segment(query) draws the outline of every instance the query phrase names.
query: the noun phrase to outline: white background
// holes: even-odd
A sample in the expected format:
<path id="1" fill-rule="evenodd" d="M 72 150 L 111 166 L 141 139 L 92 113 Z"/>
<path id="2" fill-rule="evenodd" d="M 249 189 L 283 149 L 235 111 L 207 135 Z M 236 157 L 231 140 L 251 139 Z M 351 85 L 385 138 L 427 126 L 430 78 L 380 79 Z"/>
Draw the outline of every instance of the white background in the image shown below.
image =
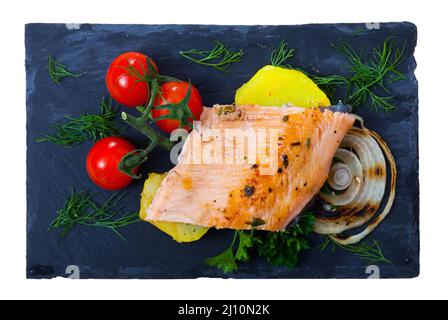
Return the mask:
<path id="1" fill-rule="evenodd" d="M 364 1 L 267 1 L 263 0 L 249 1 L 234 0 L 216 1 L 140 1 L 136 0 L 128 1 L 15 1 L 2 1 L 1 11 L 0 90 L 1 95 L 0 130 L 1 147 L 0 202 L 0 298 L 134 298 L 169 299 L 173 298 L 272 299 L 357 298 L 447 298 L 448 272 L 448 212 L 447 150 L 448 144 L 447 63 L 448 57 L 444 1 Z M 25 220 L 26 216 L 25 139 L 25 105 L 24 24 L 31 22 L 140 23 L 145 24 L 166 23 L 241 24 L 294 24 L 328 22 L 375 22 L 410 21 L 418 26 L 418 43 L 415 55 L 418 65 L 416 74 L 419 81 L 420 137 L 421 233 L 421 274 L 419 278 L 410 280 L 227 280 L 210 279 L 190 280 L 117 281 L 25 280 Z"/>

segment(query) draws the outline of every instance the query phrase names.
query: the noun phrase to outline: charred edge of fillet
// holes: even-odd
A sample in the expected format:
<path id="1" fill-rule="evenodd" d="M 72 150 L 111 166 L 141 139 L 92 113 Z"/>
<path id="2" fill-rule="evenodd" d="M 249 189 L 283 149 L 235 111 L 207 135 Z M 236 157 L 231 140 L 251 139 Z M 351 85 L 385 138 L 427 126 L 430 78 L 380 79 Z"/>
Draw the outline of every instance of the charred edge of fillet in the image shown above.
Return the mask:
<path id="1" fill-rule="evenodd" d="M 266 224 L 266 222 L 262 219 L 254 217 L 253 221 L 251 222 L 246 222 L 246 224 L 252 226 L 250 227 L 255 228 Z"/>
<path id="2" fill-rule="evenodd" d="M 224 106 L 215 106 L 215 113 L 224 121 L 234 121 L 243 119 L 243 110 L 240 108 L 238 108 L 234 105 L 228 105 Z"/>
<path id="3" fill-rule="evenodd" d="M 289 164 L 288 156 L 285 154 L 284 153 L 281 157 L 282 162 L 285 169 L 287 169 L 287 168 Z"/>
<path id="4" fill-rule="evenodd" d="M 250 197 L 254 194 L 255 190 L 255 187 L 251 185 L 246 185 L 244 188 L 244 196 L 246 197 Z"/>
<path id="5" fill-rule="evenodd" d="M 224 106 L 220 106 L 216 107 L 215 112 L 219 115 L 227 115 L 235 112 L 236 110 L 235 106 L 233 105 L 228 105 Z"/>

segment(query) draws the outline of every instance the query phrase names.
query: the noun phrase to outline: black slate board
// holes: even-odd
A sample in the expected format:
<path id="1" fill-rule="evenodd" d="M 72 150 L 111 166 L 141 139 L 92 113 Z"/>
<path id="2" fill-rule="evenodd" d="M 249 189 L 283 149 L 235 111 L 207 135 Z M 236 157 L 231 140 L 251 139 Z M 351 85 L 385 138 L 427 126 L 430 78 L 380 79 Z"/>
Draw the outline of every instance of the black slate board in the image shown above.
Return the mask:
<path id="1" fill-rule="evenodd" d="M 260 278 L 367 278 L 365 263 L 353 254 L 341 250 L 320 252 L 318 247 L 323 238 L 315 234 L 311 239 L 312 249 L 302 255 L 299 265 L 293 269 L 272 267 L 260 259 L 241 264 L 238 272 L 227 276 L 203 264 L 204 259 L 221 252 L 228 244 L 232 235 L 231 231 L 211 231 L 200 241 L 189 244 L 178 244 L 149 224 L 139 223 L 122 230 L 127 242 L 121 240 L 111 231 L 79 227 L 61 242 L 56 232 L 49 232 L 47 228 L 73 185 L 76 190 L 89 189 L 95 192 L 100 200 L 106 198 L 110 193 L 100 190 L 90 182 L 84 169 L 84 162 L 91 143 L 68 149 L 51 144 L 37 144 L 35 139 L 46 134 L 53 122 L 62 121 L 65 115 L 77 115 L 83 111 L 96 112 L 101 96 L 108 94 L 103 80 L 108 65 L 117 55 L 125 51 L 139 51 L 150 54 L 156 61 L 161 73 L 192 81 L 202 93 L 204 104 L 210 106 L 216 103 L 231 103 L 236 89 L 269 61 L 270 52 L 283 39 L 298 50 L 293 64 L 325 74 L 345 73 L 346 61 L 330 47 L 330 43 L 346 40 L 356 48 L 368 50 L 380 44 L 390 35 L 399 43 L 406 41 L 405 60 L 401 68 L 409 79 L 395 84 L 391 93 L 396 96 L 397 111 L 386 115 L 362 107 L 358 112 L 365 120 L 366 126 L 380 133 L 392 149 L 398 166 L 397 196 L 391 214 L 371 236 L 381 242 L 384 253 L 393 263 L 389 265 L 380 265 L 381 278 L 407 278 L 419 275 L 419 196 L 418 173 L 418 107 L 417 82 L 413 73 L 416 65 L 413 55 L 417 37 L 416 27 L 410 23 L 381 23 L 379 29 L 367 28 L 366 24 L 322 24 L 287 26 L 142 25 L 101 25 L 27 24 L 25 32 L 27 88 L 27 278 L 48 278 L 66 275 L 67 265 L 79 266 L 81 278 L 186 278 L 209 277 Z M 226 73 L 196 65 L 180 57 L 177 51 L 194 48 L 208 48 L 215 39 L 245 50 L 245 60 L 232 66 L 232 72 Z M 66 79 L 60 86 L 50 82 L 47 70 L 47 58 L 50 53 L 73 70 L 88 72 L 82 79 Z M 161 172 L 171 168 L 167 152 L 156 150 L 145 170 Z M 128 188 L 125 210 L 138 210 L 142 180 Z M 139 134 L 130 130 L 125 132 L 125 136 L 137 143 L 143 141 Z"/>

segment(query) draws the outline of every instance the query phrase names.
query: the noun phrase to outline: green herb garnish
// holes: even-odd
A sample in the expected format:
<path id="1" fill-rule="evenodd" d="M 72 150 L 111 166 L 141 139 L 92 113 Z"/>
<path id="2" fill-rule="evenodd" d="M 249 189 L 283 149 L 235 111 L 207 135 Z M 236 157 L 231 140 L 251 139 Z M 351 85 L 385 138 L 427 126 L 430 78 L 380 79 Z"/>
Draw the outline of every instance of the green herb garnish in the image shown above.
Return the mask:
<path id="1" fill-rule="evenodd" d="M 271 232 L 265 233 L 265 235 L 259 238 L 260 242 L 258 246 L 258 252 L 259 256 L 264 257 L 267 261 L 276 266 L 285 266 L 291 268 L 295 267 L 298 262 L 300 252 L 310 249 L 309 244 L 306 238 L 313 230 L 315 219 L 314 215 L 310 213 L 306 213 L 301 218 L 299 222 L 295 225 L 282 232 Z"/>
<path id="2" fill-rule="evenodd" d="M 361 243 L 349 245 L 344 245 L 337 242 L 328 236 L 323 243 L 319 247 L 321 251 L 323 251 L 331 246 L 331 250 L 334 252 L 338 248 L 351 252 L 360 257 L 365 261 L 368 265 L 378 263 L 385 263 L 389 264 L 392 262 L 385 257 L 381 249 L 379 241 L 374 240 L 366 241 Z"/>
<path id="3" fill-rule="evenodd" d="M 188 107 L 188 103 L 191 93 L 191 84 L 189 84 L 187 92 L 185 96 L 179 103 L 169 104 L 154 107 L 154 105 L 159 88 L 160 77 L 157 75 L 151 82 L 150 87 L 151 93 L 150 98 L 146 106 L 138 109 L 141 114 L 139 117 L 134 116 L 125 112 L 121 114 L 122 119 L 129 125 L 140 132 L 148 138 L 150 142 L 145 149 L 137 149 L 123 156 L 117 168 L 125 174 L 135 179 L 139 179 L 141 176 L 134 173 L 134 169 L 148 160 L 150 152 L 158 145 L 167 150 L 170 150 L 173 143 L 169 139 L 150 127 L 148 124 L 154 121 L 151 114 L 151 110 L 161 108 L 169 110 L 171 112 L 155 119 L 177 119 L 182 125 L 187 124 L 191 126 L 190 119 L 195 119 Z"/>
<path id="4" fill-rule="evenodd" d="M 238 231 L 239 239 L 239 244 L 237 250 L 235 254 L 235 258 L 237 261 L 246 262 L 250 260 L 250 256 L 249 251 L 260 244 L 260 239 L 254 236 L 255 229 L 252 229 L 250 232 Z"/>
<path id="5" fill-rule="evenodd" d="M 67 198 L 63 207 L 57 211 L 57 216 L 50 226 L 48 230 L 62 229 L 61 238 L 63 238 L 78 225 L 82 225 L 92 227 L 97 227 L 108 228 L 118 235 L 121 239 L 126 240 L 117 230 L 118 229 L 140 221 L 138 213 L 133 212 L 117 218 L 117 213 L 121 208 L 121 203 L 124 193 L 120 194 L 114 193 L 104 204 L 100 205 L 95 203 L 90 194 L 86 191 L 76 192 L 72 190 L 71 195 Z"/>
<path id="6" fill-rule="evenodd" d="M 370 60 L 365 59 L 359 54 L 347 43 L 343 42 L 339 45 L 333 45 L 333 47 L 344 55 L 350 63 L 350 68 L 351 76 L 348 82 L 346 103 L 352 104 L 354 108 L 364 105 L 367 105 L 376 110 L 382 109 L 385 111 L 393 111 L 396 107 L 390 102 L 394 97 L 390 95 L 387 85 L 397 81 L 406 79 L 405 75 L 396 69 L 403 62 L 405 43 L 401 49 L 396 47 L 391 38 L 387 38 L 381 47 L 373 49 Z"/>
<path id="7" fill-rule="evenodd" d="M 355 109 L 361 106 L 368 106 L 376 110 L 392 111 L 397 108 L 392 102 L 394 96 L 390 95 L 389 84 L 408 78 L 397 69 L 404 59 L 405 43 L 402 48 L 397 48 L 390 36 L 384 41 L 382 46 L 374 49 L 368 58 L 357 52 L 346 42 L 343 42 L 339 45 L 332 44 L 332 47 L 345 56 L 349 63 L 349 67 L 350 77 L 339 75 L 317 75 L 308 73 L 299 68 L 295 68 L 288 64 L 287 60 L 291 59 L 294 55 L 296 49 L 291 49 L 283 40 L 278 48 L 273 51 L 271 55 L 271 64 L 300 71 L 312 79 L 327 95 L 333 103 L 340 100 L 347 104 L 351 104 Z M 344 96 L 337 97 L 338 89 L 346 93 Z"/>
<path id="8" fill-rule="evenodd" d="M 293 57 L 295 53 L 295 49 L 289 48 L 288 49 L 288 44 L 284 41 L 282 40 L 279 45 L 279 47 L 272 52 L 270 57 L 271 61 L 271 65 L 275 66 L 284 67 L 290 67 L 290 65 L 284 63 L 288 60 Z"/>
<path id="9" fill-rule="evenodd" d="M 252 228 L 254 228 L 264 225 L 266 222 L 262 219 L 258 218 L 254 218 L 252 222 L 247 222 L 248 225 L 251 225 Z"/>
<path id="10" fill-rule="evenodd" d="M 362 34 L 366 32 L 366 28 L 358 28 L 356 29 L 351 33 L 351 37 L 354 37 Z"/>
<path id="11" fill-rule="evenodd" d="M 282 40 L 279 45 L 271 54 L 271 65 L 285 68 L 294 69 L 301 72 L 307 76 L 327 94 L 331 101 L 335 101 L 334 96 L 336 93 L 338 85 L 339 86 L 348 84 L 348 80 L 344 76 L 334 75 L 325 76 L 315 75 L 311 74 L 299 68 L 295 68 L 290 64 L 286 62 L 294 57 L 296 49 L 290 48 L 286 42 Z"/>
<path id="12" fill-rule="evenodd" d="M 76 73 L 72 72 L 64 65 L 56 60 L 50 55 L 49 54 L 48 61 L 48 69 L 49 75 L 52 81 L 57 84 L 60 84 L 63 79 L 67 77 L 72 77 L 77 78 L 81 77 L 86 74 L 86 72 L 80 73 Z"/>
<path id="13" fill-rule="evenodd" d="M 91 114 L 83 113 L 78 117 L 66 116 L 67 122 L 62 124 L 57 124 L 53 126 L 55 130 L 55 134 L 49 134 L 42 138 L 35 140 L 38 142 L 50 142 L 65 146 L 73 146 L 88 140 L 92 140 L 96 141 L 108 136 L 115 136 L 119 134 L 119 131 L 112 119 L 119 113 L 113 106 L 111 100 L 103 98 L 100 103 L 100 114 Z"/>
<path id="14" fill-rule="evenodd" d="M 250 250 L 256 251 L 260 257 L 264 257 L 270 263 L 277 266 L 284 266 L 292 268 L 297 265 L 300 252 L 309 249 L 309 245 L 306 238 L 312 231 L 315 219 L 312 213 L 305 213 L 297 224 L 282 232 L 273 232 L 259 231 L 252 229 L 249 231 L 236 231 L 231 245 L 222 253 L 206 260 L 206 264 L 217 268 L 225 273 L 229 273 L 238 270 L 238 262 L 246 262 L 250 260 Z M 238 248 L 234 251 L 237 238 L 238 238 Z"/>
<path id="15" fill-rule="evenodd" d="M 320 89 L 324 91 L 330 100 L 334 103 L 341 99 L 337 99 L 336 96 L 338 88 L 349 85 L 349 80 L 343 76 L 337 75 L 320 76 L 318 75 L 307 74 L 310 78 Z M 305 71 L 300 71 L 303 72 Z"/>
<path id="16" fill-rule="evenodd" d="M 230 246 L 224 251 L 220 254 L 216 256 L 206 259 L 205 262 L 207 265 L 218 268 L 220 270 L 225 273 L 230 273 L 234 271 L 238 270 L 238 266 L 234 252 L 234 247 L 237 237 L 240 232 L 236 231 Z"/>
<path id="17" fill-rule="evenodd" d="M 218 70 L 223 71 L 227 71 L 231 64 L 237 62 L 241 61 L 244 54 L 243 50 L 235 51 L 230 50 L 227 45 L 223 44 L 222 42 L 216 41 L 213 50 L 202 50 L 193 49 L 186 51 L 181 51 L 179 52 L 181 56 L 194 62 L 202 65 L 212 67 Z"/>
<path id="18" fill-rule="evenodd" d="M 145 105 L 136 108 L 140 115 L 136 116 L 122 111 L 121 117 L 127 124 L 137 130 L 149 139 L 149 143 L 145 149 L 136 149 L 122 157 L 118 166 L 118 169 L 125 174 L 135 179 L 139 179 L 141 175 L 135 174 L 135 168 L 147 161 L 152 150 L 153 150 L 157 145 L 169 151 L 174 144 L 170 139 L 148 125 L 148 124 L 162 120 L 175 120 L 179 122 L 179 128 L 193 128 L 193 120 L 197 120 L 188 105 L 191 95 L 192 86 L 190 82 L 187 91 L 182 100 L 176 103 L 168 103 L 161 105 L 155 105 L 160 92 L 160 85 L 165 82 L 170 81 L 178 82 L 179 80 L 172 77 L 165 76 L 158 73 L 151 62 L 148 57 L 147 64 L 148 70 L 139 75 L 138 69 L 130 67 L 126 69 L 129 74 L 134 76 L 140 81 L 148 83 L 150 94 L 149 99 Z M 154 118 L 152 115 L 152 110 L 159 110 L 159 108 L 170 112 Z"/>

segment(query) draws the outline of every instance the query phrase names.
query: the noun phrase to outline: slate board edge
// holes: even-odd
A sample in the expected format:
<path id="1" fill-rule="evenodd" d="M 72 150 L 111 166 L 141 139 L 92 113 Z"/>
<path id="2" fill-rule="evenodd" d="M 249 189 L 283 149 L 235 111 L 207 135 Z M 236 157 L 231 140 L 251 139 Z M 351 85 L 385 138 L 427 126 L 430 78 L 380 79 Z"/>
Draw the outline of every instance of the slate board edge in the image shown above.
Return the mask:
<path id="1" fill-rule="evenodd" d="M 415 118 L 416 123 L 415 132 L 417 138 L 418 136 L 418 118 Z M 417 197 L 417 204 L 418 202 L 417 209 L 417 223 L 419 222 L 419 200 Z M 206 25 L 197 25 L 194 24 L 190 25 L 185 25 L 188 26 L 208 26 Z M 417 159 L 419 159 L 418 154 L 418 143 L 416 144 L 417 152 Z M 33 276 L 27 272 L 27 277 L 32 278 L 33 278 Z M 419 276 L 419 269 L 417 269 L 415 276 Z M 27 27 L 30 26 L 34 25 L 35 23 L 31 23 L 26 25 Z M 171 26 L 183 26 L 181 25 L 164 25 L 168 27 Z M 225 276 L 221 278 L 232 278 L 231 276 L 227 277 Z M 196 276 L 199 278 L 204 278 L 204 276 Z M 227 25 L 230 27 L 236 27 L 233 25 Z M 151 25 L 143 25 L 142 23 L 142 26 L 153 26 Z M 65 276 L 63 275 L 53 275 L 56 276 Z M 306 26 L 304 25 L 295 25 L 298 26 Z M 420 247 L 420 243 L 418 243 L 419 249 Z M 316 25 L 314 24 L 306 24 L 309 25 Z M 28 98 L 27 100 L 27 107 L 28 105 Z M 216 26 L 214 25 L 207 25 L 210 26 Z M 124 24 L 120 26 L 126 26 Z M 417 170 L 418 168 L 418 162 L 417 164 Z M 419 228 L 417 224 L 417 230 Z M 170 277 L 166 277 L 168 280 Z M 260 26 L 265 26 L 263 25 L 257 25 Z M 418 184 L 418 179 L 417 181 L 417 186 Z M 28 223 L 28 218 L 27 220 L 27 225 Z M 165 278 L 164 276 L 160 278 Z M 189 277 L 184 277 L 187 278 L 191 278 Z M 327 25 L 331 25 L 333 24 L 329 24 Z M 116 25 L 119 26 L 121 25 Z M 418 104 L 418 99 L 417 102 Z M 175 277 L 178 278 L 180 277 Z"/>

